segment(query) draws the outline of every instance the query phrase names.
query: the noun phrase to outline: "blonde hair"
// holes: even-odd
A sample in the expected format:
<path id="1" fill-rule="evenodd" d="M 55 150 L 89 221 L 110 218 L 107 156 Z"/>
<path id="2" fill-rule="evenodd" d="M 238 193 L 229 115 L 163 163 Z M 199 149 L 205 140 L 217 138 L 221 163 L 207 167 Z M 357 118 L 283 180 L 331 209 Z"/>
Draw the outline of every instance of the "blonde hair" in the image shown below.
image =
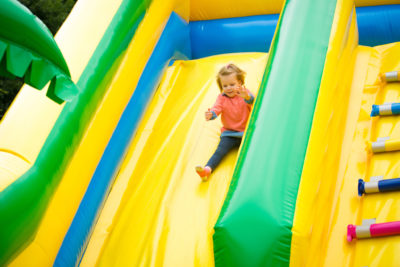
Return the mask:
<path id="1" fill-rule="evenodd" d="M 217 83 L 220 89 L 221 92 L 222 90 L 221 80 L 220 78 L 221 76 L 225 76 L 229 75 L 233 73 L 236 73 L 236 76 L 237 80 L 241 82 L 243 86 L 246 73 L 247 72 L 245 72 L 234 64 L 232 63 L 230 63 L 223 67 L 222 67 L 218 73 L 217 78 Z"/>

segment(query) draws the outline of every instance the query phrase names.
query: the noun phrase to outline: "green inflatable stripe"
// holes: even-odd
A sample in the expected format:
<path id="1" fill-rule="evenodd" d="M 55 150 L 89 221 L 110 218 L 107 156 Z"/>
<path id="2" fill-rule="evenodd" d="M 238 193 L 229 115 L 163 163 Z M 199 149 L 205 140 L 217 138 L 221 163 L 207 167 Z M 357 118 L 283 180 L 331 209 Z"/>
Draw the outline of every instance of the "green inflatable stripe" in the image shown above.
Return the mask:
<path id="1" fill-rule="evenodd" d="M 24 77 L 26 83 L 40 90 L 51 80 L 51 83 L 47 93 L 48 97 L 58 103 L 65 101 L 70 101 L 78 92 L 77 88 L 71 80 L 70 74 L 66 63 L 61 52 L 52 35 L 45 25 L 24 6 L 15 0 L 2 0 L 0 6 L 0 75 L 10 78 L 20 77 Z"/>
<path id="2" fill-rule="evenodd" d="M 77 84 L 81 91 L 72 101 L 67 103 L 49 135 L 34 165 L 21 177 L 0 193 L 0 266 L 6 265 L 33 239 L 46 208 L 59 183 L 66 168 L 78 146 L 87 127 L 111 80 L 115 74 L 126 49 L 152 0 L 124 0 L 106 31 L 79 80 Z M 62 88 L 55 84 L 55 93 L 62 92 Z"/>
<path id="3" fill-rule="evenodd" d="M 328 0 L 287 0 L 278 24 L 264 76 L 242 148 L 233 176 L 229 191 L 218 220 L 215 226 L 214 243 L 215 263 L 216 267 L 235 266 L 289 266 L 293 219 L 299 185 L 317 97 L 325 61 L 336 5 L 336 1 Z"/>

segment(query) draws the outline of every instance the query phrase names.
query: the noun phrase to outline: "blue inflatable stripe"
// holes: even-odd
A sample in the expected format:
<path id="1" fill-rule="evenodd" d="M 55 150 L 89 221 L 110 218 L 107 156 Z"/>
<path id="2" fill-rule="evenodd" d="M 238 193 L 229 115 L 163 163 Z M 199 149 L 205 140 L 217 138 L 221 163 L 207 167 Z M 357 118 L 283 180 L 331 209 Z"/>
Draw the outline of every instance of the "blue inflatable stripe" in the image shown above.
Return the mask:
<path id="1" fill-rule="evenodd" d="M 268 52 L 273 38 L 279 16 L 279 14 L 273 14 L 271 15 L 263 15 L 243 17 L 190 22 L 190 37 L 192 45 L 192 55 L 193 59 L 225 53 L 248 52 Z M 361 45 L 374 46 L 400 41 L 400 5 L 384 5 L 382 6 L 376 6 L 360 7 L 356 9 L 358 29 L 359 29 L 359 42 Z"/>
<path id="2" fill-rule="evenodd" d="M 381 6 L 376 6 L 360 7 L 356 8 L 357 20 L 358 27 L 359 33 L 359 44 L 367 46 L 374 46 L 396 42 L 400 41 L 400 5 L 383 5 Z"/>
<path id="3" fill-rule="evenodd" d="M 276 28 L 277 22 L 279 18 L 279 14 L 263 15 L 245 17 L 220 19 L 203 21 L 198 21 L 190 22 L 190 35 L 192 46 L 192 56 L 194 59 L 219 54 L 241 52 L 268 52 Z"/>
<path id="4" fill-rule="evenodd" d="M 141 76 L 136 89 L 123 113 L 117 126 L 109 142 L 97 167 L 77 212 L 64 239 L 55 261 L 54 266 L 75 266 L 79 263 L 86 248 L 88 240 L 113 183 L 120 166 L 124 158 L 141 118 L 148 103 L 155 91 L 163 74 L 171 59 L 188 59 L 190 56 L 190 51 L 189 28 L 186 22 L 173 12 Z"/>

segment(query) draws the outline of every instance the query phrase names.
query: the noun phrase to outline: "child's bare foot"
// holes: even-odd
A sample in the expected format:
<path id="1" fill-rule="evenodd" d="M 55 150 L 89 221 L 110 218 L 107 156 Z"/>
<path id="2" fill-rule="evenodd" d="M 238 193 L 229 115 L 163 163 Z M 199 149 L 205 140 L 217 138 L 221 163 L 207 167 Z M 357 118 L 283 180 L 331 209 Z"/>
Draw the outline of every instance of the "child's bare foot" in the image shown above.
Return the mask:
<path id="1" fill-rule="evenodd" d="M 206 166 L 204 167 L 199 165 L 195 167 L 196 171 L 203 181 L 207 181 L 209 176 L 210 176 L 211 172 L 211 168 L 208 166 Z"/>

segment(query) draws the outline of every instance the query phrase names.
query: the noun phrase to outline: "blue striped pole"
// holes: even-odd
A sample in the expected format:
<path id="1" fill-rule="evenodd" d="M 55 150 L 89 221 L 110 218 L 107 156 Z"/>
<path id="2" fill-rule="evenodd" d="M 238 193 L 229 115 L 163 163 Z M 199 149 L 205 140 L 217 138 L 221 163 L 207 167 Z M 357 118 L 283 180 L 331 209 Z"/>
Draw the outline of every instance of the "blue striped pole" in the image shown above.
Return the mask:
<path id="1" fill-rule="evenodd" d="M 379 176 L 375 177 L 371 177 L 371 181 L 369 182 L 364 182 L 363 179 L 359 179 L 358 184 L 358 193 L 360 197 L 364 194 L 371 193 L 385 192 L 392 191 L 399 191 L 400 189 L 400 178 L 387 179 L 383 180 L 382 181 L 383 176 Z"/>
<path id="2" fill-rule="evenodd" d="M 400 114 L 400 103 L 386 103 L 382 105 L 372 105 L 371 117 L 378 116 L 391 115 L 395 115 Z"/>

